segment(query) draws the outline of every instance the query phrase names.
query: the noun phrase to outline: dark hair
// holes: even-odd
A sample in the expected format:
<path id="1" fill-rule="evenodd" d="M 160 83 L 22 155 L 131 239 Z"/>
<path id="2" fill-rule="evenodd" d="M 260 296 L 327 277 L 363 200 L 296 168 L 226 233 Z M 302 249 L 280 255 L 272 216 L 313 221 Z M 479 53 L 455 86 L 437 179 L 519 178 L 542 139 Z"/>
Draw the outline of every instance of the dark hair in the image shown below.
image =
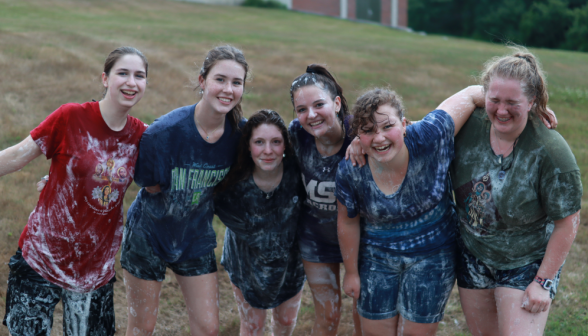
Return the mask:
<path id="1" fill-rule="evenodd" d="M 290 90 L 291 101 L 294 107 L 294 93 L 301 88 L 310 85 L 314 85 L 329 93 L 332 100 L 339 96 L 341 100 L 341 108 L 338 114 L 338 117 L 342 123 L 349 114 L 349 108 L 346 99 L 343 95 L 343 90 L 329 71 L 323 66 L 315 64 L 311 64 L 307 68 L 305 73 L 299 76 L 292 82 Z"/>
<path id="2" fill-rule="evenodd" d="M 268 109 L 262 109 L 252 115 L 242 129 L 242 136 L 237 151 L 237 159 L 231 168 L 228 174 L 216 188 L 214 193 L 222 192 L 228 187 L 248 178 L 253 172 L 255 165 L 250 155 L 249 144 L 254 130 L 262 124 L 273 125 L 277 127 L 280 131 L 284 140 L 286 159 L 294 159 L 295 153 L 288 136 L 288 130 L 281 116 L 275 111 Z"/>
<path id="3" fill-rule="evenodd" d="M 484 69 L 480 77 L 480 81 L 487 93 L 491 80 L 495 77 L 518 80 L 521 84 L 521 89 L 529 101 L 536 99 L 530 111 L 539 116 L 550 116 L 547 112 L 547 103 L 549 98 L 547 88 L 547 82 L 539 60 L 525 48 L 511 43 L 508 48 L 512 49 L 512 54 L 504 56 L 492 58 L 484 64 Z"/>
<path id="4" fill-rule="evenodd" d="M 104 64 L 104 68 L 103 72 L 108 76 L 109 76 L 113 66 L 115 65 L 118 60 L 124 56 L 129 54 L 138 56 L 142 59 L 145 69 L 145 75 L 147 78 L 148 72 L 148 61 L 142 52 L 137 49 L 133 47 L 127 46 L 117 48 L 108 54 Z M 104 97 L 107 91 L 107 87 L 104 91 L 103 95 Z"/>
<path id="5" fill-rule="evenodd" d="M 242 51 L 230 45 L 225 45 L 223 46 L 218 46 L 210 50 L 207 54 L 199 73 L 202 78 L 206 79 L 211 69 L 215 66 L 217 62 L 225 60 L 231 60 L 236 62 L 244 68 L 245 73 L 244 80 L 247 79 L 249 71 L 249 66 Z M 239 101 L 235 107 L 229 112 L 229 121 L 233 129 L 236 130 L 239 128 L 239 123 L 243 117 L 243 113 L 241 105 L 241 101 Z M 199 88 L 200 84 L 196 84 L 195 89 Z"/>
<path id="6" fill-rule="evenodd" d="M 402 102 L 402 98 L 394 91 L 383 88 L 374 88 L 362 94 L 357 100 L 353 108 L 353 119 L 351 127 L 351 136 L 353 137 L 358 135 L 360 130 L 365 131 L 374 131 L 377 127 L 377 123 L 375 119 L 375 114 L 381 114 L 377 111 L 380 106 L 389 105 L 397 110 L 398 116 L 401 121 L 404 116 L 405 110 Z M 370 123 L 372 123 L 372 127 L 368 129 L 364 126 Z"/>

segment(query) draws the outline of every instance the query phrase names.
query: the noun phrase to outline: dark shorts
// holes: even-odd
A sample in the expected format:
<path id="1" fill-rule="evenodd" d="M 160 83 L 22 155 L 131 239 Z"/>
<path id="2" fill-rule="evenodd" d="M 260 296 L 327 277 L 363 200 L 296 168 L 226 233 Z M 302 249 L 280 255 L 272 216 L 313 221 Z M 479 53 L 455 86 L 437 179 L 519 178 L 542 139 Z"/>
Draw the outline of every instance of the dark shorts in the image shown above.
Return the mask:
<path id="1" fill-rule="evenodd" d="M 475 257 L 460 240 L 458 244 L 459 250 L 459 254 L 457 264 L 457 282 L 459 287 L 467 289 L 493 289 L 499 287 L 504 287 L 522 290 L 523 292 L 533 281 L 543 260 L 537 260 L 530 264 L 517 268 L 509 270 L 499 270 L 487 265 L 482 261 Z M 561 267 L 553 280 L 553 284 L 550 291 L 550 297 L 553 299 L 557 291 L 561 271 Z"/>
<path id="2" fill-rule="evenodd" d="M 213 273 L 217 271 L 217 265 L 214 250 L 200 257 L 176 263 L 169 263 L 164 260 L 154 253 L 153 249 L 149 241 L 140 235 L 129 229 L 126 225 L 124 229 L 122 248 L 121 261 L 122 267 L 132 275 L 140 279 L 154 281 L 163 281 L 165 278 L 166 268 L 168 267 L 176 274 L 182 276 L 198 276 Z"/>
<path id="3" fill-rule="evenodd" d="M 377 247 L 366 245 L 360 251 L 359 270 L 361 286 L 357 308 L 360 316 L 372 320 L 381 320 L 391 318 L 399 314 L 405 319 L 417 323 L 437 323 L 443 318 L 444 310 L 455 281 L 455 261 L 457 250 L 453 247 L 438 250 L 425 255 L 413 256 L 402 256 Z"/>
<path id="4" fill-rule="evenodd" d="M 114 276 L 109 283 L 89 293 L 78 293 L 67 290 L 49 282 L 43 278 L 31 268 L 22 256 L 20 247 L 10 260 L 9 265 L 10 269 L 6 299 L 6 313 L 4 317 L 3 324 L 7 326 L 12 336 L 50 335 L 52 327 L 54 310 L 58 302 L 62 300 L 64 311 L 63 316 L 63 335 L 109 336 L 115 334 L 115 318 L 113 300 L 113 284 L 116 280 Z"/>

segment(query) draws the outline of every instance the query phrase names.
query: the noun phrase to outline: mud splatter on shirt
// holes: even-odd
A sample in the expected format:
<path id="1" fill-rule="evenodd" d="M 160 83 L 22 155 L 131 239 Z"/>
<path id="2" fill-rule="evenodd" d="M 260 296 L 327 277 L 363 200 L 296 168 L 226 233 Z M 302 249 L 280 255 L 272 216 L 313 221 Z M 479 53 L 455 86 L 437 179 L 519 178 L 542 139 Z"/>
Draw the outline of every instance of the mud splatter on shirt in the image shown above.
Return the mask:
<path id="1" fill-rule="evenodd" d="M 41 193 L 38 204 L 32 213 L 19 241 L 25 259 L 32 268 L 47 280 L 64 288 L 76 292 L 89 292 L 106 284 L 114 275 L 114 258 L 120 246 L 123 220 L 122 201 L 125 192 L 133 179 L 139 141 L 146 125 L 129 115 L 124 129 L 117 132 L 110 129 L 102 119 L 98 101 L 81 104 L 72 103 L 61 106 L 31 132 L 31 136 L 51 163 L 49 181 Z"/>
<path id="2" fill-rule="evenodd" d="M 448 172 L 450 163 L 454 156 L 454 124 L 452 119 L 445 111 L 435 110 L 427 115 L 423 120 L 407 127 L 405 141 L 410 157 L 406 175 L 398 191 L 388 196 L 380 191 L 373 178 L 369 163 L 362 167 L 353 167 L 350 161 L 342 160 L 338 167 L 336 194 L 339 201 L 346 206 L 350 219 L 360 214 L 361 244 L 376 246 L 400 254 L 410 256 L 423 254 L 452 245 L 455 241 L 455 226 L 457 220 L 451 195 L 451 185 Z"/>
<path id="3" fill-rule="evenodd" d="M 135 178 L 136 183 L 143 187 L 160 185 L 162 192 L 152 195 L 142 188 L 129 210 L 127 224 L 133 228 L 133 232 L 142 236 L 150 242 L 155 253 L 167 262 L 180 262 L 202 256 L 216 247 L 216 239 L 212 224 L 214 212 L 212 191 L 214 187 L 226 176 L 236 156 L 236 148 L 241 135 L 239 131 L 234 132 L 229 122 L 225 122 L 224 134 L 215 144 L 208 143 L 200 136 L 194 121 L 195 104 L 176 109 L 156 120 L 145 133 L 141 140 Z"/>
<path id="4" fill-rule="evenodd" d="M 495 155 L 490 144 L 490 130 L 491 124 L 484 109 L 477 109 L 456 137 L 456 157 L 452 165 L 452 177 L 458 209 L 461 236 L 466 246 L 475 256 L 496 269 L 505 270 L 521 267 L 542 258 L 553 229 L 554 221 L 564 218 L 578 211 L 581 205 L 582 187 L 579 170 L 573 154 L 566 142 L 557 131 L 546 128 L 538 119 L 531 116 L 512 153 L 504 159 Z"/>
<path id="5" fill-rule="evenodd" d="M 215 197 L 215 212 L 227 227 L 225 237 L 221 263 L 226 269 L 232 282 L 241 290 L 246 301 L 252 306 L 259 309 L 272 309 L 293 297 L 302 289 L 305 277 L 302 261 L 298 246 L 297 228 L 300 211 L 306 193 L 302 185 L 300 172 L 294 158 L 285 158 L 282 180 L 276 189 L 268 194 L 257 187 L 252 176 L 223 192 Z"/>
<path id="6" fill-rule="evenodd" d="M 303 259 L 315 262 L 342 262 L 337 233 L 337 206 L 335 194 L 335 181 L 338 163 L 344 158 L 346 150 L 351 141 L 347 136 L 344 143 L 338 153 L 328 157 L 323 157 L 316 147 L 315 138 L 303 129 L 298 119 L 294 119 L 289 126 L 289 132 L 302 174 L 302 180 L 308 195 L 302 207 L 299 223 L 299 229 Z M 348 119 L 344 122 L 346 134 L 350 134 Z"/>

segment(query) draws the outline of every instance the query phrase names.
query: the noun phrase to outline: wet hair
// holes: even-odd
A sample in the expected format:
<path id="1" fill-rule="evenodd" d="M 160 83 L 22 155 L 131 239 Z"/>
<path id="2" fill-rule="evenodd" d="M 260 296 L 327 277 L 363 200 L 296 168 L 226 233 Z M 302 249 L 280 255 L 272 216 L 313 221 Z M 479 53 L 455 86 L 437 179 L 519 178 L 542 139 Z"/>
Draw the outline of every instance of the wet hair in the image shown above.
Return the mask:
<path id="1" fill-rule="evenodd" d="M 241 139 L 237 149 L 237 158 L 228 174 L 215 189 L 215 193 L 221 192 L 231 186 L 250 177 L 253 172 L 255 165 L 251 156 L 249 146 L 253 131 L 262 124 L 273 125 L 277 127 L 280 131 L 284 140 L 285 150 L 284 154 L 287 156 L 283 160 L 290 160 L 295 158 L 295 152 L 289 139 L 287 127 L 279 114 L 273 110 L 267 109 L 262 109 L 252 115 L 243 127 Z"/>
<path id="2" fill-rule="evenodd" d="M 339 96 L 341 100 L 341 108 L 338 114 L 338 117 L 342 123 L 349 114 L 349 110 L 347 102 L 343 94 L 343 90 L 329 71 L 323 66 L 315 64 L 311 64 L 307 68 L 305 73 L 297 77 L 291 84 L 290 93 L 292 103 L 294 107 L 294 93 L 304 86 L 314 85 L 329 93 L 332 100 Z"/>
<path id="3" fill-rule="evenodd" d="M 359 135 L 360 131 L 375 131 L 377 127 L 377 123 L 375 119 L 375 114 L 382 114 L 377 111 L 380 106 L 388 105 L 396 109 L 400 120 L 404 119 L 405 109 L 403 105 L 401 96 L 394 91 L 383 88 L 374 88 L 363 93 L 357 100 L 353 108 L 353 118 L 351 126 L 351 136 L 354 137 Z M 368 128 L 365 126 L 372 122 L 372 127 Z"/>
<path id="4" fill-rule="evenodd" d="M 119 59 L 126 55 L 136 55 L 140 57 L 143 62 L 145 69 L 145 75 L 147 78 L 148 72 L 148 60 L 141 51 L 133 47 L 125 46 L 114 49 L 112 52 L 110 52 L 106 59 L 104 65 L 104 69 L 103 71 L 108 77 L 113 67 Z M 105 88 L 103 94 L 105 97 L 108 88 Z"/>
<path id="5" fill-rule="evenodd" d="M 548 116 L 547 109 L 548 98 L 547 82 L 539 60 L 531 53 L 526 48 L 512 44 L 508 47 L 513 51 L 510 55 L 495 57 L 491 59 L 484 64 L 484 69 L 480 77 L 480 82 L 483 87 L 485 92 L 488 92 L 489 85 L 493 78 L 497 77 L 505 79 L 512 79 L 520 81 L 522 90 L 529 101 L 535 100 L 531 108 L 531 112 L 539 116 Z"/>
<path id="6" fill-rule="evenodd" d="M 200 70 L 199 75 L 206 80 L 207 77 L 211 70 L 219 61 L 228 60 L 234 61 L 241 65 L 245 71 L 245 75 L 243 79 L 245 81 L 248 77 L 249 70 L 249 66 L 242 51 L 241 50 L 230 45 L 224 45 L 222 46 L 218 46 L 212 49 L 208 52 Z M 243 117 L 243 113 L 241 105 L 241 101 L 240 100 L 234 108 L 229 113 L 229 121 L 234 131 L 239 128 L 239 123 Z M 195 89 L 201 88 L 200 87 L 199 83 L 195 85 Z M 242 84 L 245 85 L 245 82 Z"/>

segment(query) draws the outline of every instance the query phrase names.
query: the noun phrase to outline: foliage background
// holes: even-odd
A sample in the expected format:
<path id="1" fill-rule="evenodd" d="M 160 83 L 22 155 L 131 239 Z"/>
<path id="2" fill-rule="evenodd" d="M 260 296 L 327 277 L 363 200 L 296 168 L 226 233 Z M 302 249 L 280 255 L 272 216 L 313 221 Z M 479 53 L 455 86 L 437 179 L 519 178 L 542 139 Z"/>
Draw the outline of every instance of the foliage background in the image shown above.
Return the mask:
<path id="1" fill-rule="evenodd" d="M 409 0 L 409 28 L 436 34 L 446 34 L 488 41 L 501 42 L 510 41 L 527 46 L 584 51 L 588 51 L 588 0 Z"/>

